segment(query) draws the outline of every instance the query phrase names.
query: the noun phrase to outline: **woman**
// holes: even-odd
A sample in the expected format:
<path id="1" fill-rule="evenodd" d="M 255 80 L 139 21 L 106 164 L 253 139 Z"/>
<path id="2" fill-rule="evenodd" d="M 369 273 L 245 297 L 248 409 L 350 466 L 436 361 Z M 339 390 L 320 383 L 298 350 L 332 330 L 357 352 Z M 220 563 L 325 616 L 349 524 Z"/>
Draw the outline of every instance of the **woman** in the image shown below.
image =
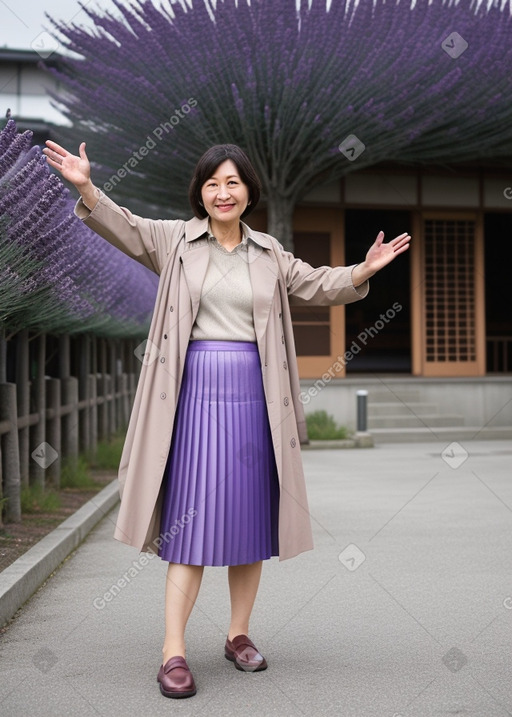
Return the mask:
<path id="1" fill-rule="evenodd" d="M 263 560 L 277 554 L 282 561 L 313 547 L 299 443 L 307 440 L 300 391 L 289 303 L 337 305 L 362 299 L 368 293 L 368 279 L 409 247 L 410 236 L 405 233 L 384 244 L 381 231 L 362 263 L 349 267 L 312 267 L 283 249 L 275 238 L 252 230 L 241 220 L 259 203 L 260 182 L 246 154 L 234 144 L 212 146 L 199 160 L 188 192 L 195 218 L 189 220 L 152 220 L 136 216 L 113 202 L 92 184 L 84 142 L 77 157 L 49 140 L 44 151 L 49 164 L 75 185 L 81 196 L 74 211 L 91 228 L 121 250 L 160 275 L 159 288 L 138 386 L 119 470 L 121 504 L 114 537 L 145 551 L 156 552 L 168 562 L 163 659 L 157 678 L 163 695 L 175 698 L 192 696 L 197 689 L 185 659 L 185 627 L 197 596 L 205 565 L 227 565 L 231 604 L 231 620 L 224 651 L 238 670 L 257 671 L 266 669 L 267 662 L 249 638 L 249 621 L 259 584 Z"/>

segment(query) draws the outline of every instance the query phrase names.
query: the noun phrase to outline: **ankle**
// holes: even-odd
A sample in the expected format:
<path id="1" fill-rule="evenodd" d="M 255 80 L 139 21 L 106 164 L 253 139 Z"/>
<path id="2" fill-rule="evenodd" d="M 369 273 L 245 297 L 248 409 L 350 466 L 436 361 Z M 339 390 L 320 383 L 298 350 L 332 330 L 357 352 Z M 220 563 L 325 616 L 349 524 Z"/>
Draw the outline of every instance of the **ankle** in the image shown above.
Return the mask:
<path id="1" fill-rule="evenodd" d="M 228 632 L 228 638 L 231 642 L 236 636 L 240 635 L 244 635 L 248 636 L 249 634 L 249 629 L 247 625 L 245 628 L 230 628 Z"/>
<path id="2" fill-rule="evenodd" d="M 186 651 L 184 643 L 174 642 L 172 643 L 165 644 L 163 648 L 162 647 L 163 660 L 162 664 L 165 665 L 168 660 L 172 657 L 179 656 L 186 658 Z"/>

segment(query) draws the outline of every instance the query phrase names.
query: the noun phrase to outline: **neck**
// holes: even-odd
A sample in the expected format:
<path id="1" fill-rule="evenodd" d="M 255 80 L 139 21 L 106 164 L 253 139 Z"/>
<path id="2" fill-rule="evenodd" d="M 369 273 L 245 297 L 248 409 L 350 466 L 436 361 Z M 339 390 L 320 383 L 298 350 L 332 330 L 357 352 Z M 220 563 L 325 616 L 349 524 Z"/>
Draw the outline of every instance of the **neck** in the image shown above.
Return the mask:
<path id="1" fill-rule="evenodd" d="M 239 244 L 242 240 L 242 228 L 238 219 L 230 223 L 218 222 L 210 218 L 210 225 L 211 231 L 219 243 L 225 246 L 233 246 Z"/>

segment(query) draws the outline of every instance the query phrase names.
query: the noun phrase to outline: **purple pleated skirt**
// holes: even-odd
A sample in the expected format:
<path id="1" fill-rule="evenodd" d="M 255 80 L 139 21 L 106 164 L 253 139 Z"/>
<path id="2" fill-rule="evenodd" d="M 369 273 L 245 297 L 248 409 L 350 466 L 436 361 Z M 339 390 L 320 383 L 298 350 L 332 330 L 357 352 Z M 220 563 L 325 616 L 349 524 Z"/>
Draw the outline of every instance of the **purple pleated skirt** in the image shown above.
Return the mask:
<path id="1" fill-rule="evenodd" d="M 199 341 L 190 341 L 187 352 L 170 450 L 164 477 L 160 536 L 163 541 L 159 549 L 159 556 L 168 562 L 209 566 L 248 564 L 278 555 L 278 529 L 279 485 L 265 399 L 259 355 L 256 343 L 235 341 Z"/>

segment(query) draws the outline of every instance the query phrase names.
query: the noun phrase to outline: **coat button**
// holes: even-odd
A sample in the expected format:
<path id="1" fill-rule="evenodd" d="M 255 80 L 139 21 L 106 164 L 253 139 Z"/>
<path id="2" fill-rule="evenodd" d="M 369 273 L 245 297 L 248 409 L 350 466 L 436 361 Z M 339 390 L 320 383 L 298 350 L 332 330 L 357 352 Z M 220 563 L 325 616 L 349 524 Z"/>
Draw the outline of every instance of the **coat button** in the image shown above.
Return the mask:
<path id="1" fill-rule="evenodd" d="M 283 363 L 283 368 L 286 369 L 287 369 L 287 363 L 285 360 Z"/>
<path id="2" fill-rule="evenodd" d="M 290 441 L 290 443 L 291 447 L 295 447 L 296 446 L 296 442 L 295 438 L 292 438 Z"/>
<path id="3" fill-rule="evenodd" d="M 281 339 L 282 343 L 284 344 L 285 343 L 284 336 L 282 336 Z"/>
<path id="4" fill-rule="evenodd" d="M 163 392 L 160 394 L 160 398 L 163 399 L 167 398 L 166 397 L 166 393 L 164 392 Z"/>
<path id="5" fill-rule="evenodd" d="M 282 317 L 282 313 L 280 311 L 279 316 L 280 319 Z"/>
<path id="6" fill-rule="evenodd" d="M 162 357 L 161 359 L 160 357 L 160 361 L 161 363 L 165 363 L 165 357 Z"/>
<path id="7" fill-rule="evenodd" d="M 174 307 L 172 305 L 170 308 L 170 312 L 173 312 L 174 311 Z"/>
<path id="8" fill-rule="evenodd" d="M 284 405 L 287 406 L 289 405 L 289 401 L 288 397 L 285 397 L 283 400 Z"/>
<path id="9" fill-rule="evenodd" d="M 167 339 L 167 334 L 164 334 L 164 339 Z"/>

